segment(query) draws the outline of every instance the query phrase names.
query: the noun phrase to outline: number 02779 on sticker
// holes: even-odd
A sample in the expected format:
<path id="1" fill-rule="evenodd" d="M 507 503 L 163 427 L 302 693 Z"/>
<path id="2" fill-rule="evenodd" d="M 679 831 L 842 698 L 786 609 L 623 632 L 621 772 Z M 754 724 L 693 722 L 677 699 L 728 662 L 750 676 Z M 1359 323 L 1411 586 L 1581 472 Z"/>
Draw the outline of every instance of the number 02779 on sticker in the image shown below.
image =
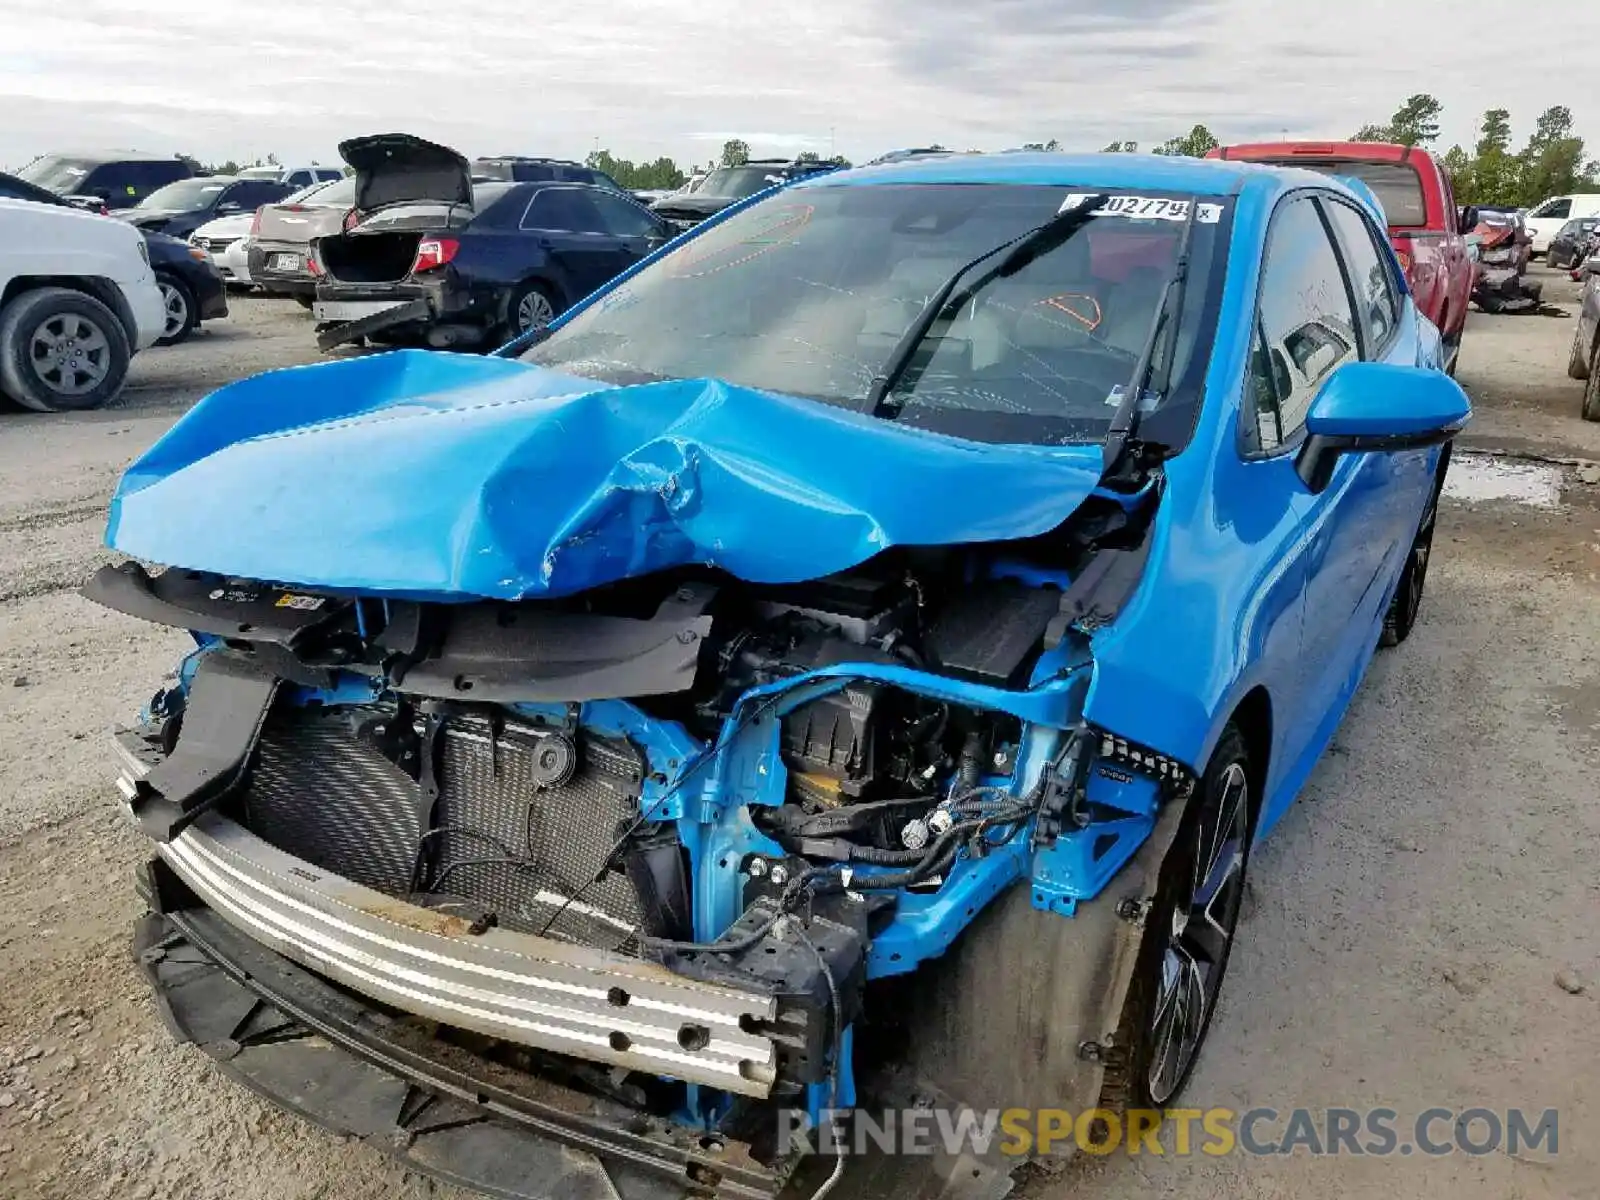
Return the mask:
<path id="1" fill-rule="evenodd" d="M 1093 214 L 1098 217 L 1113 216 L 1135 219 L 1163 220 L 1180 222 L 1187 219 L 1190 200 L 1130 195 L 1116 195 L 1111 197 Z M 1214 224 L 1219 222 L 1222 210 L 1219 204 L 1200 203 L 1196 215 L 1197 223 Z M 1086 193 L 1073 193 L 1065 198 L 1060 211 L 1076 208 L 1091 197 Z"/>

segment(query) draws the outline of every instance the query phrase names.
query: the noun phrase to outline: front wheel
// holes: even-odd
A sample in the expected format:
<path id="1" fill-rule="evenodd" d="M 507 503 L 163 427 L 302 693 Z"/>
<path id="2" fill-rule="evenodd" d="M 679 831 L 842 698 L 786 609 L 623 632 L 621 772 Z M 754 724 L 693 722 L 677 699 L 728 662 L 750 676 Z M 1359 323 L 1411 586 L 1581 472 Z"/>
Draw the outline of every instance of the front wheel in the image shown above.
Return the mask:
<path id="1" fill-rule="evenodd" d="M 163 272 L 158 272 L 156 278 L 162 296 L 164 308 L 164 323 L 161 336 L 157 338 L 155 344 L 159 346 L 175 345 L 187 339 L 199 324 L 198 304 L 192 290 L 181 279 Z"/>
<path id="2" fill-rule="evenodd" d="M 1567 365 L 1567 373 L 1570 378 L 1577 380 L 1583 380 L 1590 374 L 1589 361 L 1589 351 L 1582 341 L 1582 327 L 1575 331 Z"/>
<path id="3" fill-rule="evenodd" d="M 1256 803 L 1249 753 L 1242 735 L 1232 723 L 1225 730 L 1191 799 L 1163 865 L 1107 1070 L 1101 1105 L 1115 1111 L 1164 1108 L 1178 1096 L 1193 1072 L 1214 1014 L 1240 917 Z"/>
<path id="4" fill-rule="evenodd" d="M 21 406 L 41 413 L 99 408 L 119 394 L 128 373 L 132 353 L 126 330 L 114 312 L 94 297 L 71 289 L 47 287 L 23 293 L 12 300 L 0 314 L 0 390 Z"/>

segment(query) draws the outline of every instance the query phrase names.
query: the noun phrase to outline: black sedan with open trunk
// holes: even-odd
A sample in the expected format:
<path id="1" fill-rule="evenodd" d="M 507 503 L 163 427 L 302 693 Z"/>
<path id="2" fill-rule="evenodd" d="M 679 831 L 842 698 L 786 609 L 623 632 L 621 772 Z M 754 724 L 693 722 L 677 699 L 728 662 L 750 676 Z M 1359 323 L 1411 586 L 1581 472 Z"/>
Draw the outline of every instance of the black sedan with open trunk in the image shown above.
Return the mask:
<path id="1" fill-rule="evenodd" d="M 367 339 L 384 343 L 476 348 L 497 344 L 547 321 L 665 243 L 673 232 L 664 220 L 611 189 L 576 183 L 472 182 L 469 162 L 455 150 L 402 133 L 347 140 L 339 151 L 356 172 L 355 203 L 340 232 L 312 242 L 311 265 L 318 278 L 314 314 L 321 348 Z"/>

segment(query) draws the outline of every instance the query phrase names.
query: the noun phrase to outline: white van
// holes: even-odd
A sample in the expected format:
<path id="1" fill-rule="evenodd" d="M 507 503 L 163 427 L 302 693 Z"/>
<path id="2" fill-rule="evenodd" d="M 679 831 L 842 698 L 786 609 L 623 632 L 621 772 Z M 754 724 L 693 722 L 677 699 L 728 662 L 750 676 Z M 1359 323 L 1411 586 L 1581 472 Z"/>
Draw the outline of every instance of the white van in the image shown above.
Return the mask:
<path id="1" fill-rule="evenodd" d="M 1545 254 L 1551 240 L 1568 220 L 1585 217 L 1600 216 L 1600 193 L 1585 193 L 1551 197 L 1541 202 L 1528 211 L 1525 220 L 1527 229 L 1532 237 L 1532 252 L 1536 255 Z"/>
<path id="2" fill-rule="evenodd" d="M 129 224 L 61 205 L 0 198 L 0 392 L 24 407 L 43 412 L 98 408 L 121 392 L 132 354 L 151 345 L 163 332 L 166 314 L 161 292 L 151 268 L 145 236 Z"/>

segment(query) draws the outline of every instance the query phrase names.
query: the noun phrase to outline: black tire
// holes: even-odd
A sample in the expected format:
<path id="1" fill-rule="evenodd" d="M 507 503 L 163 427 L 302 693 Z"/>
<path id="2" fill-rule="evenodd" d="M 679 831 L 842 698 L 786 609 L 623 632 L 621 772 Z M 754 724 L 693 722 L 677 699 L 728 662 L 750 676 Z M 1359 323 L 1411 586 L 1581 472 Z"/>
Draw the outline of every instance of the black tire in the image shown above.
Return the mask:
<path id="1" fill-rule="evenodd" d="M 1180 1095 L 1199 1059 L 1214 1013 L 1234 941 L 1245 892 L 1245 880 L 1259 800 L 1248 749 L 1239 728 L 1230 723 L 1225 729 L 1191 798 L 1161 869 L 1130 986 L 1107 1065 L 1100 1105 L 1113 1112 L 1166 1107 Z"/>
<path id="2" fill-rule="evenodd" d="M 1600 423 L 1600 338 L 1597 343 L 1591 355 L 1581 411 L 1584 420 Z"/>
<path id="3" fill-rule="evenodd" d="M 1452 447 L 1447 444 L 1443 451 L 1431 495 L 1414 539 L 1393 598 L 1384 618 L 1379 645 L 1386 648 L 1398 646 L 1409 637 L 1420 611 L 1437 520 L 1438 506 L 1450 458 Z"/>
<path id="4" fill-rule="evenodd" d="M 514 339 L 540 324 L 554 318 L 562 311 L 562 304 L 551 288 L 537 281 L 528 281 L 518 286 L 507 299 L 505 326 L 508 337 Z M 530 310 L 547 310 L 547 316 L 529 321 Z"/>
<path id="5" fill-rule="evenodd" d="M 171 346 L 187 340 L 199 325 L 199 308 L 197 299 L 188 284 L 168 272 L 158 271 L 155 276 L 161 290 L 166 312 L 166 323 L 161 336 L 156 339 L 155 346 Z"/>
<path id="6" fill-rule="evenodd" d="M 1458 334 L 1453 337 L 1442 338 L 1442 349 L 1446 362 L 1445 370 L 1447 375 L 1453 378 L 1456 374 L 1458 364 L 1462 338 L 1462 334 Z"/>
<path id="7" fill-rule="evenodd" d="M 1575 331 L 1566 371 L 1571 379 L 1582 380 L 1588 378 L 1591 373 L 1590 361 L 1594 354 L 1596 347 L 1600 347 L 1600 335 L 1597 335 L 1595 347 L 1585 347 L 1582 342 L 1582 327 Z"/>
<path id="8" fill-rule="evenodd" d="M 12 300 L 0 314 L 0 390 L 16 403 L 37 412 L 77 411 L 98 408 L 115 398 L 125 383 L 131 357 L 127 332 L 116 314 L 96 298 L 70 289 L 45 287 L 23 293 Z"/>

